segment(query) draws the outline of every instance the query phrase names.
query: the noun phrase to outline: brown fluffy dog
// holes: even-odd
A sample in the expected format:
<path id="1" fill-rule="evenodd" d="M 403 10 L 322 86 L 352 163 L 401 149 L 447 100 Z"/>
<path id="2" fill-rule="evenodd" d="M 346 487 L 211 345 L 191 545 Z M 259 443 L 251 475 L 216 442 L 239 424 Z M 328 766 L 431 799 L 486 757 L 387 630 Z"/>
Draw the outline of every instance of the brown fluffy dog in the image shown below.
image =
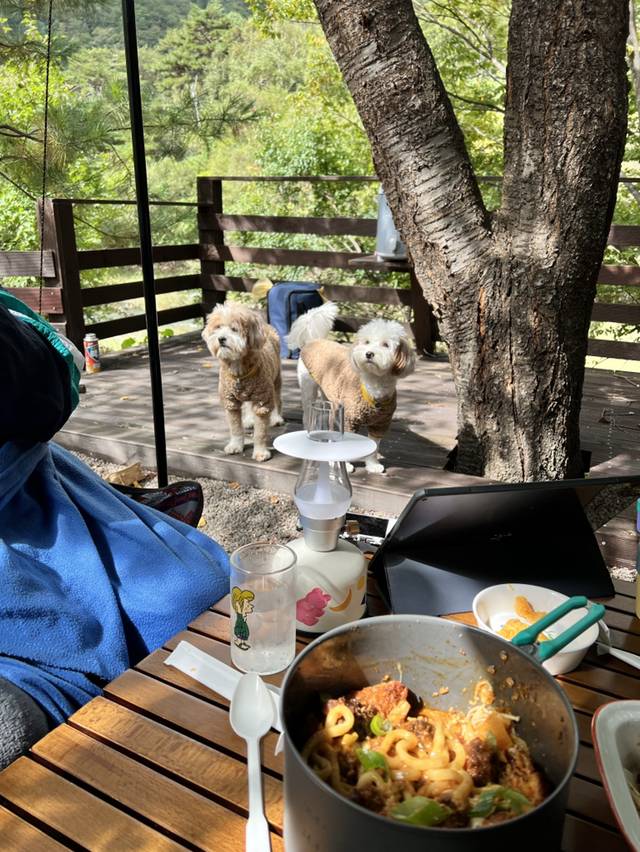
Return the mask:
<path id="1" fill-rule="evenodd" d="M 244 446 L 244 426 L 254 425 L 254 440 L 253 459 L 264 462 L 272 456 L 267 447 L 268 425 L 279 425 L 284 422 L 281 416 L 281 370 L 278 335 L 274 328 L 268 325 L 256 311 L 236 303 L 227 302 L 217 306 L 208 316 L 202 336 L 211 353 L 220 360 L 219 398 L 226 411 L 230 434 L 230 440 L 223 450 L 227 454 L 242 453 Z"/>

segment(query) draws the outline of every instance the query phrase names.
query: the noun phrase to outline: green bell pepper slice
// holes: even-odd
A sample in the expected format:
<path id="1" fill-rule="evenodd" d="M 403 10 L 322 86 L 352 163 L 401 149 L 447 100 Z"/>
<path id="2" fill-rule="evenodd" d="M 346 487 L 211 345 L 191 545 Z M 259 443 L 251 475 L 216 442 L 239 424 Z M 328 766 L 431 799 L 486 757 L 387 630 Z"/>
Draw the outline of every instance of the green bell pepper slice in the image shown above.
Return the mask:
<path id="1" fill-rule="evenodd" d="M 381 753 L 374 750 L 370 750 L 361 748 L 356 748 L 356 754 L 362 766 L 366 771 L 375 770 L 380 770 L 387 778 L 389 773 L 389 767 L 385 756 Z"/>
<path id="2" fill-rule="evenodd" d="M 470 818 L 486 818 L 497 809 L 498 797 L 503 788 L 498 786 L 491 789 L 485 790 L 479 795 L 469 813 Z"/>
<path id="3" fill-rule="evenodd" d="M 410 824 L 429 827 L 438 825 L 445 821 L 452 813 L 451 809 L 435 800 L 421 796 L 414 796 L 406 799 L 391 810 L 390 815 L 399 821 Z"/>
<path id="4" fill-rule="evenodd" d="M 531 803 L 527 797 L 515 790 L 497 785 L 484 791 L 479 795 L 469 813 L 470 818 L 485 818 L 489 816 L 497 810 L 506 811 L 511 811 L 517 815 L 522 813 L 531 807 Z"/>
<path id="5" fill-rule="evenodd" d="M 532 807 L 530 800 L 523 794 L 516 790 L 504 787 L 500 799 L 499 810 L 509 810 L 519 815 Z"/>

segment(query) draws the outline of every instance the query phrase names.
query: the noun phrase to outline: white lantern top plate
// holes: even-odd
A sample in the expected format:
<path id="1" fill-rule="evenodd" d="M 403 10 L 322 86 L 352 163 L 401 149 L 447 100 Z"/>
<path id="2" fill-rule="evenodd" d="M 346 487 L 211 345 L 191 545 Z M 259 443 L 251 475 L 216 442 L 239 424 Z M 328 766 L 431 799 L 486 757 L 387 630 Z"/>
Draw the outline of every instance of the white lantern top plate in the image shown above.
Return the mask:
<path id="1" fill-rule="evenodd" d="M 326 442 L 312 440 L 305 431 L 296 431 L 279 436 L 274 439 L 273 446 L 280 453 L 297 458 L 318 461 L 333 461 L 342 462 L 353 461 L 369 455 L 376 450 L 376 442 L 367 437 L 346 431 L 340 441 Z"/>

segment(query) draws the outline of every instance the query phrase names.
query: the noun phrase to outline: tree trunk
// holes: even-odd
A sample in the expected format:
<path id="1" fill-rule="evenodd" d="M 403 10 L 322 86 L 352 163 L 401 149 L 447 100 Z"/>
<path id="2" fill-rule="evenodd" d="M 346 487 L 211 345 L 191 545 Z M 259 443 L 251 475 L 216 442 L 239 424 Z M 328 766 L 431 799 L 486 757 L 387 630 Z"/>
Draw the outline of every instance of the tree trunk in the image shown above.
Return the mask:
<path id="1" fill-rule="evenodd" d="M 457 121 L 409 0 L 315 0 L 323 28 L 359 111 L 371 143 L 375 164 L 423 290 L 439 316 L 441 331 L 448 345 L 458 399 L 458 470 L 502 480 L 552 479 L 581 474 L 579 416 L 590 313 L 615 200 L 626 131 L 625 43 L 628 30 L 628 0 L 512 0 L 504 139 L 505 159 L 502 205 L 493 215 L 485 210 Z"/>

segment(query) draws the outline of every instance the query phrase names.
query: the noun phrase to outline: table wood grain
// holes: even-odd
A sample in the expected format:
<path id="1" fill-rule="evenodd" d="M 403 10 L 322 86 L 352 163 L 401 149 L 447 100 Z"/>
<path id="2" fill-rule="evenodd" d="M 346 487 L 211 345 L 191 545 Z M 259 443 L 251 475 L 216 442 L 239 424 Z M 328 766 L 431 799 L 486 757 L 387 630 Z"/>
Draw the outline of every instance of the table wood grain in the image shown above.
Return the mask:
<path id="1" fill-rule="evenodd" d="M 194 620 L 190 626 L 107 686 L 102 697 L 96 698 L 34 746 L 30 753 L 0 773 L 0 848 L 15 850 L 57 850 L 62 848 L 100 850 L 212 850 L 216 852 L 241 852 L 244 848 L 244 827 L 248 809 L 245 743 L 232 732 L 228 720 L 228 700 L 163 663 L 182 638 L 230 664 L 228 597 Z M 575 709 L 580 741 L 578 763 L 571 782 L 562 848 L 566 852 L 590 849 L 622 852 L 627 849 L 608 804 L 596 765 L 590 730 L 591 715 L 600 705 L 622 698 L 640 698 L 640 672 L 608 656 L 599 656 L 593 649 L 579 669 L 557 679 Z M 275 756 L 276 733 L 272 731 L 261 742 L 265 803 L 274 852 L 283 850 L 282 755 Z M 616 595 L 605 603 L 613 645 L 640 654 L 640 622 L 635 616 L 634 584 L 615 581 Z M 373 583 L 369 583 L 368 610 L 375 614 L 386 611 Z M 469 613 L 451 617 L 469 624 Z M 303 648 L 310 638 L 299 637 L 298 649 Z M 266 680 L 278 684 L 282 676 L 272 676 Z"/>

